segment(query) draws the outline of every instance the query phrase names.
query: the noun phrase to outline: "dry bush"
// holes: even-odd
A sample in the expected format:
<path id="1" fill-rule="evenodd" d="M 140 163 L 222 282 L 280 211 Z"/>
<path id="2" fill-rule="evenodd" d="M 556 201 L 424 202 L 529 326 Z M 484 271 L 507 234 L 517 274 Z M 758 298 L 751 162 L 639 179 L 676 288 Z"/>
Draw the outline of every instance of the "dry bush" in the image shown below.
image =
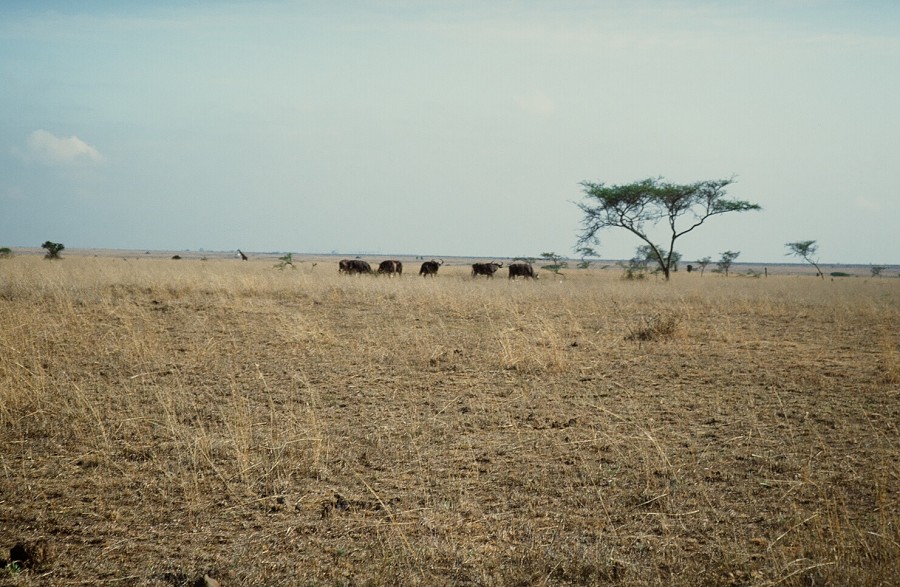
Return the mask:
<path id="1" fill-rule="evenodd" d="M 633 329 L 629 329 L 629 333 L 625 336 L 625 340 L 632 341 L 644 342 L 666 340 L 671 339 L 675 334 L 680 321 L 679 317 L 669 314 L 655 314 L 651 316 L 642 316 L 639 325 Z"/>
<path id="2" fill-rule="evenodd" d="M 22 585 L 113 583 L 184 585 L 208 574 L 226 585 L 309 584 L 509 585 L 513 584 L 616 585 L 884 585 L 893 582 L 900 553 L 897 360 L 900 287 L 891 280 L 805 281 L 786 276 L 751 281 L 682 275 L 669 282 L 619 280 L 617 271 L 570 271 L 565 281 L 472 280 L 466 266 L 446 264 L 436 279 L 338 276 L 335 263 L 298 261 L 298 271 L 274 271 L 270 262 L 86 258 L 71 254 L 57 264 L 22 255 L 4 261 L 0 283 L 0 508 L 5 549 L 45 540 L 55 555 L 40 569 L 0 569 L 0 582 Z M 625 338 L 645 329 L 649 343 L 637 345 Z"/>

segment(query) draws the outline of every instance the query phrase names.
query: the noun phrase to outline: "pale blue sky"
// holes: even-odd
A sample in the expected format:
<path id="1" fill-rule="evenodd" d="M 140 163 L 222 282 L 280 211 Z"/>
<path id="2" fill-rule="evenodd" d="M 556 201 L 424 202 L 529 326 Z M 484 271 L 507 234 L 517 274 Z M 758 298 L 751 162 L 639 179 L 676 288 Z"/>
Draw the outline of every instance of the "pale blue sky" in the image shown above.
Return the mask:
<path id="1" fill-rule="evenodd" d="M 120 2 L 6 2 L 0 11 L 0 246 L 36 246 L 48 239 L 76 248 L 186 249 L 444 255 L 500 257 L 572 252 L 579 228 L 580 181 L 624 183 L 660 175 L 675 183 L 737 176 L 728 194 L 763 205 L 763 212 L 718 217 L 681 240 L 677 248 L 689 260 L 739 249 L 741 261 L 786 262 L 784 242 L 816 239 L 824 263 L 900 263 L 897 229 L 900 206 L 900 2 L 804 0 L 760 1 L 292 2 L 155 2 L 139 8 Z M 629 258 L 639 242 L 623 231 L 602 232 L 599 253 L 606 258 Z"/>

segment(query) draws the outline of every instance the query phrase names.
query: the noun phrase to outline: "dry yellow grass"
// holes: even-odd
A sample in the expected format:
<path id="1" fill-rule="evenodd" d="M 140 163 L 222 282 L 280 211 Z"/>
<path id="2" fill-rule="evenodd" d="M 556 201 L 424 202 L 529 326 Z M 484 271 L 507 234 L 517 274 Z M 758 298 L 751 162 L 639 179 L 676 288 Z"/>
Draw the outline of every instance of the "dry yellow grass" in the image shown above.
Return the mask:
<path id="1" fill-rule="evenodd" d="M 622 282 L 617 271 L 570 271 L 567 278 L 512 283 L 503 278 L 471 280 L 465 267 L 443 266 L 437 279 L 338 276 L 336 263 L 277 271 L 269 261 L 115 259 L 68 256 L 57 263 L 23 255 L 0 263 L 0 556 L 19 542 L 46 544 L 50 554 L 26 569 L 15 563 L 0 570 L 0 583 L 18 585 L 132 584 L 187 585 L 208 573 L 225 585 L 895 585 L 900 557 L 900 279 L 819 280 L 809 277 L 730 278 L 677 274 L 671 282 Z"/>

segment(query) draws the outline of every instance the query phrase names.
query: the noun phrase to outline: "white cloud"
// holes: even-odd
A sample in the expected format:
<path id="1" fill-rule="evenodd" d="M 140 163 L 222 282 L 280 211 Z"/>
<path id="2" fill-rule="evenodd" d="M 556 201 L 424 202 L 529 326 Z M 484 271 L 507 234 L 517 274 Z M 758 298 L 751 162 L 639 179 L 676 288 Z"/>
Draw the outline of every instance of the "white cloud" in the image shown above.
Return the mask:
<path id="1" fill-rule="evenodd" d="M 46 130 L 36 130 L 27 137 L 24 158 L 30 161 L 35 161 L 49 165 L 67 165 L 85 163 L 99 163 L 103 161 L 103 156 L 92 146 L 84 142 L 76 136 L 64 137 L 58 137 Z"/>

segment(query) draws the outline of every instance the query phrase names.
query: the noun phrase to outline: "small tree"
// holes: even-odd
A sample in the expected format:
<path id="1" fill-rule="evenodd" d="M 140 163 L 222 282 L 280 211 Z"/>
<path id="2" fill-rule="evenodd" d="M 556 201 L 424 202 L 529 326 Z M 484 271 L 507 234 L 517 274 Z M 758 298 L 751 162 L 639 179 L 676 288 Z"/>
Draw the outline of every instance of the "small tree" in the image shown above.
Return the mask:
<path id="1" fill-rule="evenodd" d="M 814 260 L 813 259 L 817 252 L 818 246 L 815 240 L 802 241 L 789 243 L 784 244 L 788 249 L 787 255 L 791 255 L 799 257 L 808 263 L 814 266 L 817 275 L 824 280 L 824 275 L 818 265 L 818 259 Z"/>
<path id="2" fill-rule="evenodd" d="M 885 268 L 884 266 L 880 266 L 874 265 L 870 267 L 871 276 L 876 277 L 880 277 L 882 273 Z"/>
<path id="3" fill-rule="evenodd" d="M 554 252 L 541 253 L 541 257 L 545 260 L 550 262 L 546 265 L 542 265 L 543 269 L 550 271 L 557 275 L 562 275 L 561 270 L 568 267 L 568 262 L 566 261 L 559 255 Z"/>
<path id="4" fill-rule="evenodd" d="M 678 265 L 682 258 L 682 254 L 676 251 L 671 253 L 672 265 L 672 271 L 677 272 L 678 270 Z"/>
<path id="5" fill-rule="evenodd" d="M 706 256 L 701 259 L 696 261 L 700 268 L 701 272 L 701 278 L 706 268 L 712 261 L 710 257 Z"/>
<path id="6" fill-rule="evenodd" d="M 0 247 L 0 258 L 7 258 L 12 256 L 12 249 L 8 247 Z"/>
<path id="7" fill-rule="evenodd" d="M 580 254 L 580 261 L 578 265 L 578 269 L 585 269 L 589 268 L 592 261 L 587 258 L 590 257 L 596 258 L 599 256 L 596 250 L 589 246 L 581 246 L 576 248 L 576 253 Z"/>
<path id="8" fill-rule="evenodd" d="M 649 247 L 642 245 L 637 248 L 634 256 L 626 263 L 618 262 L 618 265 L 623 268 L 624 272 L 623 279 L 630 280 L 640 280 L 645 278 L 649 268 L 650 260 L 648 253 Z"/>
<path id="9" fill-rule="evenodd" d="M 670 255 L 663 246 L 658 245 L 654 248 L 647 245 L 642 245 L 636 248 L 636 256 L 644 258 L 648 267 L 651 265 L 655 266 L 652 272 L 655 275 L 662 272 L 662 264 L 664 259 L 671 259 L 671 272 L 678 272 L 678 262 L 680 262 L 682 255 L 676 251 Z"/>
<path id="10" fill-rule="evenodd" d="M 658 253 L 662 259 L 671 259 L 671 272 L 678 272 L 678 265 L 682 258 L 682 254 L 676 251 L 672 252 L 670 256 L 669 252 L 661 246 L 657 246 Z M 657 253 L 648 247 L 647 255 L 650 262 L 659 265 L 659 259 L 655 258 Z M 657 270 L 661 270 L 661 266 L 659 266 Z"/>
<path id="11" fill-rule="evenodd" d="M 744 201 L 726 199 L 725 189 L 735 179 L 712 180 L 683 185 L 667 183 L 660 178 L 656 179 L 652 178 L 630 184 L 609 186 L 602 183 L 582 182 L 584 194 L 589 201 L 577 204 L 584 214 L 582 231 L 579 237 L 579 245 L 596 243 L 596 234 L 603 229 L 613 227 L 624 228 L 645 242 L 655 253 L 653 259 L 668 281 L 676 261 L 674 249 L 676 240 L 701 225 L 710 217 L 731 212 L 741 212 L 761 209 L 759 205 Z M 668 253 L 653 243 L 647 229 L 663 221 L 668 225 L 669 237 Z"/>
<path id="12" fill-rule="evenodd" d="M 283 256 L 278 258 L 279 262 L 273 266 L 276 268 L 283 271 L 288 265 L 292 269 L 296 269 L 293 263 L 292 257 L 292 253 L 288 252 Z"/>
<path id="13" fill-rule="evenodd" d="M 55 243 L 48 240 L 40 246 L 47 251 L 44 258 L 49 259 L 60 259 L 60 252 L 66 248 L 62 243 Z"/>
<path id="14" fill-rule="evenodd" d="M 717 272 L 723 272 L 727 278 L 730 269 L 735 259 L 740 255 L 739 251 L 728 251 L 721 253 L 720 261 L 717 261 Z"/>

